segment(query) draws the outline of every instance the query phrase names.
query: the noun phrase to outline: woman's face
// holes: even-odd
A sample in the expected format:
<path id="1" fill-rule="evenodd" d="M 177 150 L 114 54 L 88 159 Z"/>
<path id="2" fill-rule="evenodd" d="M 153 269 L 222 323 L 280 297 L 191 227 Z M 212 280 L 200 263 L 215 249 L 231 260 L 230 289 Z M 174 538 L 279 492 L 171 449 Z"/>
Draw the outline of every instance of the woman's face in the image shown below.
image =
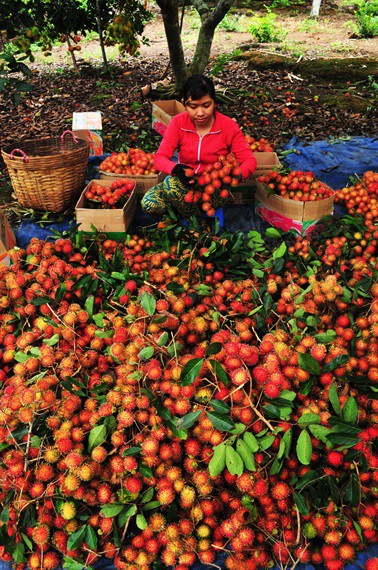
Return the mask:
<path id="1" fill-rule="evenodd" d="M 196 127 L 202 129 L 211 126 L 214 120 L 215 103 L 210 95 L 206 95 L 200 99 L 196 100 L 189 98 L 185 103 L 185 107 L 188 114 L 191 119 Z"/>

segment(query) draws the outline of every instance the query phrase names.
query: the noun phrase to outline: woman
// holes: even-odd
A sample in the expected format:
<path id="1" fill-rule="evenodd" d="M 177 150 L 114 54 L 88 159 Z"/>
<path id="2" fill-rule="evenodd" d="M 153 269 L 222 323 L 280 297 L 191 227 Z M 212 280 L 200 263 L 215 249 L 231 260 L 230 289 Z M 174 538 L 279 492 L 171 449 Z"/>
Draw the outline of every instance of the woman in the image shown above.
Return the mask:
<path id="1" fill-rule="evenodd" d="M 202 75 L 197 74 L 188 78 L 183 88 L 183 101 L 186 111 L 173 117 L 167 128 L 155 157 L 155 168 L 169 175 L 162 183 L 150 189 L 142 199 L 142 209 L 148 214 L 160 214 L 165 212 L 167 202 L 182 214 L 189 214 L 199 210 L 196 205 L 185 203 L 184 197 L 194 182 L 193 176 L 201 174 L 207 165 L 216 162 L 219 156 L 232 152 L 240 166 L 242 179 L 246 178 L 254 172 L 257 166 L 255 158 L 244 136 L 235 121 L 216 110 L 215 88 L 212 80 Z M 171 159 L 178 149 L 178 163 Z M 216 207 L 221 206 L 221 202 Z"/>

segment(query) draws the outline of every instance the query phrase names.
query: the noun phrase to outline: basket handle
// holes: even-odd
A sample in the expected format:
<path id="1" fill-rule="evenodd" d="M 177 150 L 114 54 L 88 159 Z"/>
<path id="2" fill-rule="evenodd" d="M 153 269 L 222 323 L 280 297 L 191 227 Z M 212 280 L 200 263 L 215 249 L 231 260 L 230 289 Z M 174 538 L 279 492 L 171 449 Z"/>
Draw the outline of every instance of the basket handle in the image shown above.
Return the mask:
<path id="1" fill-rule="evenodd" d="M 78 138 L 75 135 L 71 130 L 67 130 L 63 132 L 60 138 L 63 143 L 65 135 L 68 134 L 72 135 L 73 140 L 76 144 L 78 142 Z"/>
<path id="2" fill-rule="evenodd" d="M 29 161 L 29 157 L 25 152 L 20 149 L 16 148 L 10 154 L 10 159 L 14 160 L 15 156 L 14 156 L 16 152 L 21 153 L 22 157 L 22 161 L 26 163 L 27 162 Z"/>

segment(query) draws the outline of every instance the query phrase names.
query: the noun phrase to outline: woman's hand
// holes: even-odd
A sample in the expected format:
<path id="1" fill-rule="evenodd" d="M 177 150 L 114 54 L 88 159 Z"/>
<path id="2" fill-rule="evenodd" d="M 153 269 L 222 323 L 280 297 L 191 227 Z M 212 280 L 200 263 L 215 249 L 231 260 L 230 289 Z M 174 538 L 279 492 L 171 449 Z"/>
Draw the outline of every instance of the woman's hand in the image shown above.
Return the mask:
<path id="1" fill-rule="evenodd" d="M 175 176 L 185 185 L 194 183 L 194 179 L 192 178 L 194 174 L 194 171 L 189 166 L 182 164 L 177 164 L 173 169 L 171 173 L 171 174 Z"/>

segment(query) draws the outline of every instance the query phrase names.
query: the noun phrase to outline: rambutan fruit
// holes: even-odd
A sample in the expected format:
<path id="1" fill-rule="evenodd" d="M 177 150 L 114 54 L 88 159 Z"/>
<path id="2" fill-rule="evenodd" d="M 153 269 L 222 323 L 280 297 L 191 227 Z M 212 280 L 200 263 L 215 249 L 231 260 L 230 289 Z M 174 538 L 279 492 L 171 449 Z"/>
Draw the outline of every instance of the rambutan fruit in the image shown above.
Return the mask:
<path id="1" fill-rule="evenodd" d="M 92 465 L 93 464 L 87 463 L 89 462 L 84 462 L 78 467 L 77 472 L 78 477 L 83 481 L 89 481 L 93 478 L 94 474 L 94 469 Z"/>
<path id="2" fill-rule="evenodd" d="M 233 384 L 237 386 L 241 386 L 245 384 L 250 381 L 250 377 L 247 371 L 243 368 L 239 368 L 239 369 L 232 370 L 230 373 L 230 378 Z"/>
<path id="3" fill-rule="evenodd" d="M 105 504 L 110 502 L 112 494 L 112 490 L 108 484 L 103 484 L 98 487 L 97 491 L 97 495 L 99 502 Z"/>
<path id="4" fill-rule="evenodd" d="M 56 440 L 56 445 L 58 449 L 61 454 L 68 454 L 73 448 L 73 442 L 71 438 L 69 437 L 60 437 L 62 438 Z"/>
<path id="5" fill-rule="evenodd" d="M 30 570 L 39 570 L 41 567 L 41 559 L 39 554 L 35 552 L 33 552 L 28 558 L 28 568 L 30 568 Z"/>
<path id="6" fill-rule="evenodd" d="M 35 479 L 40 481 L 45 482 L 49 481 L 53 479 L 55 474 L 54 468 L 49 464 L 45 463 L 41 464 L 37 468 L 35 472 Z"/>
<path id="7" fill-rule="evenodd" d="M 199 456 L 201 452 L 201 444 L 197 441 L 199 440 L 192 438 L 188 438 L 184 443 L 185 450 L 187 455 L 195 457 Z"/>
<path id="8" fill-rule="evenodd" d="M 263 391 L 266 396 L 271 399 L 278 397 L 281 392 L 281 389 L 279 385 L 275 384 L 270 381 L 268 381 L 263 388 Z"/>
<path id="9" fill-rule="evenodd" d="M 344 561 L 351 561 L 354 559 L 355 555 L 355 551 L 353 547 L 349 544 L 344 543 L 339 545 L 339 557 Z"/>
<path id="10" fill-rule="evenodd" d="M 378 557 L 373 557 L 375 558 L 368 558 L 365 563 L 365 570 L 378 570 Z"/>
<path id="11" fill-rule="evenodd" d="M 274 499 L 279 500 L 283 500 L 287 499 L 290 494 L 290 487 L 284 482 L 277 482 L 271 489 L 271 494 Z"/>
<path id="12" fill-rule="evenodd" d="M 31 536 L 33 540 L 37 545 L 41 546 L 47 543 L 49 539 L 50 535 L 50 530 L 48 526 L 43 524 L 35 527 L 32 530 Z"/>
<path id="13" fill-rule="evenodd" d="M 244 493 L 247 493 L 253 490 L 254 482 L 253 478 L 249 472 L 244 472 L 243 474 L 239 476 L 236 480 L 236 485 L 239 490 Z"/>
<path id="14" fill-rule="evenodd" d="M 74 503 L 70 501 L 66 501 L 61 505 L 60 514 L 64 519 L 68 521 L 72 519 L 76 516 L 76 508 Z"/>
<path id="15" fill-rule="evenodd" d="M 161 504 L 161 505 L 164 509 L 164 506 L 168 505 L 174 501 L 175 497 L 175 493 L 173 489 L 174 488 L 162 488 L 164 489 L 159 489 L 157 493 L 157 499 Z"/>
<path id="16" fill-rule="evenodd" d="M 324 562 L 324 567 L 325 565 L 326 570 L 342 570 L 344 566 L 344 561 L 340 560 L 329 560 Z"/>
<path id="17" fill-rule="evenodd" d="M 326 544 L 322 546 L 320 551 L 324 561 L 325 562 L 332 560 L 337 560 L 338 558 L 338 550 L 335 546 Z"/>
<path id="18" fill-rule="evenodd" d="M 302 532 L 303 536 L 304 536 L 309 539 L 312 539 L 316 537 L 317 535 L 317 531 L 315 527 L 311 522 L 307 522 L 303 527 Z"/>
<path id="19" fill-rule="evenodd" d="M 159 448 L 159 444 L 157 440 L 155 438 L 151 437 L 147 437 L 142 443 L 141 447 L 142 449 L 142 454 L 145 455 L 156 455 L 158 452 Z"/>
<path id="20" fill-rule="evenodd" d="M 58 556 L 57 552 L 50 550 L 48 552 L 44 553 L 43 560 L 43 568 L 46 570 L 53 570 L 59 566 L 60 560 L 59 556 Z"/>
<path id="21" fill-rule="evenodd" d="M 344 456 L 341 452 L 332 450 L 327 453 L 327 462 L 333 467 L 338 467 L 342 465 Z"/>
<path id="22" fill-rule="evenodd" d="M 127 490 L 128 491 L 134 495 L 135 494 L 139 494 L 141 490 L 142 486 L 142 480 L 135 476 L 131 476 L 126 479 L 124 479 L 124 485 Z"/>
<path id="23" fill-rule="evenodd" d="M 331 530 L 327 532 L 326 532 L 324 536 L 324 539 L 327 544 L 338 545 L 340 544 L 342 537 L 342 533 L 335 530 Z"/>
<path id="24" fill-rule="evenodd" d="M 311 349 L 310 353 L 313 358 L 319 362 L 323 361 L 325 358 L 327 354 L 327 350 L 325 345 L 319 344 L 314 344 L 312 348 Z"/>
<path id="25" fill-rule="evenodd" d="M 92 460 L 98 463 L 102 463 L 106 458 L 107 456 L 107 452 L 105 448 L 103 446 L 99 445 L 99 446 L 94 447 L 91 452 L 91 456 Z"/>
<path id="26" fill-rule="evenodd" d="M 260 386 L 264 385 L 267 380 L 269 376 L 268 370 L 263 366 L 261 365 L 257 365 L 252 371 L 252 375 L 253 381 L 254 379 L 259 386 Z"/>

